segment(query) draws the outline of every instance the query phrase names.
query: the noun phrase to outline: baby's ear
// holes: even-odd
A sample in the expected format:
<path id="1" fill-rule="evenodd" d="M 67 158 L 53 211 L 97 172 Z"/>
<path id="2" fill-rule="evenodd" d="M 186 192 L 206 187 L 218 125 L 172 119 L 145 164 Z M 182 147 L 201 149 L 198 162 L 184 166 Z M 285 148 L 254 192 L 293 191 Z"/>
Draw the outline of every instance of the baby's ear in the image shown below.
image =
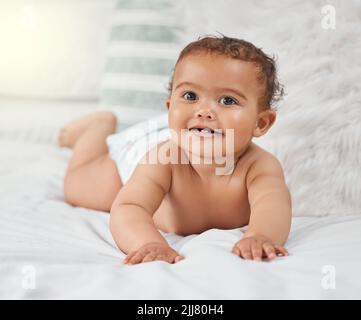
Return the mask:
<path id="1" fill-rule="evenodd" d="M 170 105 L 170 99 L 167 99 L 166 102 L 166 106 L 169 111 Z"/>
<path id="2" fill-rule="evenodd" d="M 259 137 L 265 134 L 271 127 L 274 123 L 276 119 L 276 112 L 272 110 L 267 110 L 262 112 L 258 115 L 258 119 L 253 134 L 254 137 Z"/>

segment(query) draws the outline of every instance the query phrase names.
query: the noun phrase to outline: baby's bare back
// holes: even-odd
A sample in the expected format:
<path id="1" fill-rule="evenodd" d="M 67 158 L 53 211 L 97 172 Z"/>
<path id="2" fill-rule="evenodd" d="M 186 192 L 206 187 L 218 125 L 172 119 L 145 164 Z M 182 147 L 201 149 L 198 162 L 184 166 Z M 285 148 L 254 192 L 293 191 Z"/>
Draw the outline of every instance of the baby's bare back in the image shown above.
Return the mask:
<path id="1" fill-rule="evenodd" d="M 153 219 L 157 228 L 165 232 L 172 232 L 182 235 L 200 233 L 211 228 L 228 229 L 238 228 L 248 224 L 250 215 L 250 209 L 247 192 L 246 179 L 248 170 L 254 161 L 264 153 L 266 152 L 252 143 L 236 164 L 233 172 L 229 175 L 218 175 L 212 174 L 206 179 L 201 178 L 195 171 L 190 164 L 172 164 L 172 180 L 169 192 L 166 194 L 159 207 L 153 215 Z"/>

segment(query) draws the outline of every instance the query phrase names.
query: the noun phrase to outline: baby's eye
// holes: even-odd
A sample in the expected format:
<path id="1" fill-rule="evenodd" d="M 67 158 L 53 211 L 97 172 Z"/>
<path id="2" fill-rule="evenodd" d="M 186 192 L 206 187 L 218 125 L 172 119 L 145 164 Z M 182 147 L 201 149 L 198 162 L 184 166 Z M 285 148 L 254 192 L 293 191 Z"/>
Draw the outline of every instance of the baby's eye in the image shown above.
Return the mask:
<path id="1" fill-rule="evenodd" d="M 230 105 L 237 104 L 237 101 L 232 98 L 228 96 L 224 97 L 219 100 L 221 101 L 223 100 L 225 105 Z"/>
<path id="2" fill-rule="evenodd" d="M 196 94 L 194 92 L 188 91 L 186 92 L 181 96 L 184 98 L 187 100 L 188 100 L 192 101 L 196 99 Z M 192 98 L 193 96 L 194 98 L 194 99 Z"/>

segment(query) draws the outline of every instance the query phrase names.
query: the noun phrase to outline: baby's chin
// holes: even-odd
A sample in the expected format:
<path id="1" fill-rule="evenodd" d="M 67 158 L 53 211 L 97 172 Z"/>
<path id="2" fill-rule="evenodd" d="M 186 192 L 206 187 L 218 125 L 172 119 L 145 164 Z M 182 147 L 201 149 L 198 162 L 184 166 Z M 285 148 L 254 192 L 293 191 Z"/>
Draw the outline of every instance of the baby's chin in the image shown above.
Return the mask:
<path id="1" fill-rule="evenodd" d="M 199 165 L 204 166 L 208 166 L 214 168 L 214 175 L 228 175 L 232 173 L 234 169 L 235 159 L 235 155 L 233 150 L 229 150 L 225 147 L 221 148 L 217 148 L 210 144 L 206 140 L 199 144 L 190 143 L 188 146 L 179 145 L 176 143 L 172 142 L 180 152 L 178 152 L 181 156 L 177 159 L 181 159 L 181 163 L 186 164 Z"/>

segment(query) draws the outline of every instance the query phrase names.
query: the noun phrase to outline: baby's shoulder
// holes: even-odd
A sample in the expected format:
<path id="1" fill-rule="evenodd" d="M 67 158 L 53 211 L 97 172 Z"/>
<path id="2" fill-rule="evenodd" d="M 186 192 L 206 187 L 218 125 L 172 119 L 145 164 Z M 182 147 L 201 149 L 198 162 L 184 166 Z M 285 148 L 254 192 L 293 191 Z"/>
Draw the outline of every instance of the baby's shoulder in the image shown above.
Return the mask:
<path id="1" fill-rule="evenodd" d="M 252 142 L 249 149 L 250 149 L 250 159 L 251 157 L 253 161 L 259 161 L 263 160 L 265 161 L 270 160 L 268 161 L 277 160 L 276 156 L 271 153 L 258 145 Z"/>
<path id="2" fill-rule="evenodd" d="M 165 140 L 165 141 L 160 142 L 148 148 L 148 150 L 143 156 L 140 162 L 140 163 L 149 164 L 155 164 L 164 165 L 165 167 L 169 167 L 169 162 L 171 153 L 170 150 L 170 144 L 169 140 Z"/>
<path id="3" fill-rule="evenodd" d="M 249 155 L 249 158 L 247 170 L 247 175 L 248 179 L 256 176 L 261 174 L 270 175 L 279 175 L 283 176 L 283 170 L 281 162 L 277 158 L 276 156 L 266 150 L 255 144 L 252 144 L 251 151 Z"/>

